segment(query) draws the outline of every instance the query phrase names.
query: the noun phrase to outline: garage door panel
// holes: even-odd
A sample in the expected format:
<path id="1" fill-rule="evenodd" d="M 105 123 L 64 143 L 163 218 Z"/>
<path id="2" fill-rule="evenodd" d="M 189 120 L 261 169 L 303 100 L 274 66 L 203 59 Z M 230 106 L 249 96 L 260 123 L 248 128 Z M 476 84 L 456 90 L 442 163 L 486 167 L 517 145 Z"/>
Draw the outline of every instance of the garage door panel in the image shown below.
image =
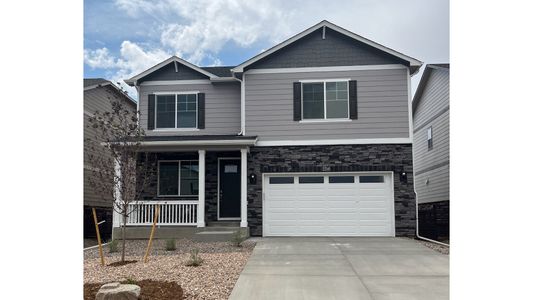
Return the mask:
<path id="1" fill-rule="evenodd" d="M 393 229 L 394 215 L 393 208 L 392 183 L 390 174 L 365 173 L 335 174 L 328 175 L 316 174 L 294 175 L 294 182 L 290 184 L 269 184 L 268 176 L 264 183 L 265 197 L 264 224 L 264 235 L 291 236 L 388 236 L 394 235 Z M 323 178 L 323 183 L 302 183 L 312 181 L 314 177 Z M 359 176 L 366 176 L 363 183 L 359 181 Z M 354 181 L 338 183 L 341 179 L 345 181 Z M 350 176 L 354 176 L 349 180 L 345 179 Z M 338 176 L 330 180 L 330 176 Z M 384 182 L 369 182 L 380 180 Z M 299 179 L 304 176 L 304 180 Z M 278 175 L 282 177 L 287 175 Z"/>

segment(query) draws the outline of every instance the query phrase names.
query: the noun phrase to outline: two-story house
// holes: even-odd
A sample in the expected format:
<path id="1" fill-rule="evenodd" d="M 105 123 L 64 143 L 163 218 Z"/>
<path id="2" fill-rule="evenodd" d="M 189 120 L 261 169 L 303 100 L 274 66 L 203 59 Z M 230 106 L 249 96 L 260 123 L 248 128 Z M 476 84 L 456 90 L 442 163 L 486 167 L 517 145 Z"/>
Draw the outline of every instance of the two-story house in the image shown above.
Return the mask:
<path id="1" fill-rule="evenodd" d="M 152 222 L 154 204 L 161 206 L 160 229 L 194 226 L 203 230 L 221 222 L 234 222 L 254 236 L 414 236 L 416 228 L 416 207 L 413 179 L 411 122 L 409 101 L 411 76 L 419 70 L 422 62 L 353 33 L 329 22 L 323 21 L 235 67 L 199 67 L 177 57 L 172 57 L 125 81 L 138 90 L 141 125 L 148 133 L 143 143 L 143 151 L 154 153 L 157 160 L 158 174 L 150 189 L 137 205 L 138 209 L 127 222 L 140 228 Z"/>
<path id="2" fill-rule="evenodd" d="M 86 78 L 84 81 L 84 138 L 95 139 L 95 129 L 91 127 L 88 121 L 89 117 L 93 116 L 95 112 L 107 112 L 111 111 L 111 101 L 121 101 L 125 107 L 133 112 L 137 111 L 137 103 L 127 94 L 121 89 L 108 80 L 101 78 Z M 98 220 L 106 220 L 100 226 L 100 231 L 103 239 L 106 240 L 111 237 L 113 209 L 112 207 L 113 199 L 106 199 L 96 192 L 89 182 L 94 173 L 94 168 L 90 163 L 88 159 L 89 152 L 87 152 L 92 150 L 85 149 L 84 157 L 84 238 L 90 239 L 96 237 L 96 232 L 92 212 L 92 208 L 96 209 L 97 216 Z"/>
<path id="3" fill-rule="evenodd" d="M 449 150 L 449 64 L 427 64 L 412 102 L 414 138 L 413 145 L 415 185 L 418 201 L 419 235 L 428 238 L 449 243 L 449 205 L 450 201 L 449 188 L 449 163 L 450 159 Z"/>

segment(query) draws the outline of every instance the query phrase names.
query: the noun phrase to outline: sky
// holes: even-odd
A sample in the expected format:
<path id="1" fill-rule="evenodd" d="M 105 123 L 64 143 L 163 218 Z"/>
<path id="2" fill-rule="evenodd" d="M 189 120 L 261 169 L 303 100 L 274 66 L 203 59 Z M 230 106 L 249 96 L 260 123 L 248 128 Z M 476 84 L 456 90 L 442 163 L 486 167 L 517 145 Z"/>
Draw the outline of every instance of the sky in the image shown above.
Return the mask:
<path id="1" fill-rule="evenodd" d="M 326 1 L 276 0 L 249 1 L 238 0 L 84 0 L 84 78 L 103 77 L 121 85 L 133 98 L 137 99 L 136 90 L 126 85 L 123 81 L 174 55 L 200 66 L 234 66 L 277 44 L 325 19 L 348 30 L 426 63 L 449 63 L 449 2 L 441 0 L 330 0 Z M 412 88 L 414 92 L 423 70 L 413 77 Z"/>

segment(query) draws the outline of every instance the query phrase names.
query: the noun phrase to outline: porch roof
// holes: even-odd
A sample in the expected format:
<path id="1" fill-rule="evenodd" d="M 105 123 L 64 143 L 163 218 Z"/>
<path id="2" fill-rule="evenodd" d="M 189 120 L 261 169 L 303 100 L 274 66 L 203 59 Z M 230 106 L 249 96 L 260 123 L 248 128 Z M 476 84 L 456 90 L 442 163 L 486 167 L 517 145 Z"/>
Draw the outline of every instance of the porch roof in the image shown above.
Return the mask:
<path id="1" fill-rule="evenodd" d="M 239 148 L 243 148 L 255 145 L 257 141 L 257 136 L 220 135 L 191 135 L 187 136 L 183 135 L 167 135 L 163 136 L 145 136 L 143 141 L 141 143 L 142 148 L 164 147 L 179 148 L 187 148 L 185 149 L 198 148 L 227 147 Z"/>

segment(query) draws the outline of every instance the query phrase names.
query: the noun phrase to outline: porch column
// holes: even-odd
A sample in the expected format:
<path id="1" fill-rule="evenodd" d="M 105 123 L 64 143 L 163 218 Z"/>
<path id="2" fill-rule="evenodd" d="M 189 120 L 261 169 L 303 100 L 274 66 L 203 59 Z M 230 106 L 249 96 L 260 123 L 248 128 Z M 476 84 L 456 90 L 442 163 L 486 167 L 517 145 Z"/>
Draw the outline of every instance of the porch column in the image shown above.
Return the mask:
<path id="1" fill-rule="evenodd" d="M 241 220 L 240 227 L 248 227 L 247 216 L 247 157 L 248 149 L 241 149 Z"/>
<path id="2" fill-rule="evenodd" d="M 117 179 L 114 187 L 114 191 L 115 199 L 116 203 L 120 203 L 122 201 L 122 197 L 120 187 L 121 170 L 120 167 L 118 160 L 115 160 L 115 165 L 114 170 L 116 179 Z M 113 210 L 112 226 L 112 239 L 115 239 L 114 234 L 114 230 L 113 228 L 117 228 L 120 227 L 121 221 L 121 217 L 122 217 L 114 208 L 116 204 L 114 203 L 112 208 Z"/>
<path id="3" fill-rule="evenodd" d="M 205 227 L 205 156 L 206 150 L 198 150 L 199 158 L 199 179 L 198 196 L 197 219 L 197 227 Z"/>

